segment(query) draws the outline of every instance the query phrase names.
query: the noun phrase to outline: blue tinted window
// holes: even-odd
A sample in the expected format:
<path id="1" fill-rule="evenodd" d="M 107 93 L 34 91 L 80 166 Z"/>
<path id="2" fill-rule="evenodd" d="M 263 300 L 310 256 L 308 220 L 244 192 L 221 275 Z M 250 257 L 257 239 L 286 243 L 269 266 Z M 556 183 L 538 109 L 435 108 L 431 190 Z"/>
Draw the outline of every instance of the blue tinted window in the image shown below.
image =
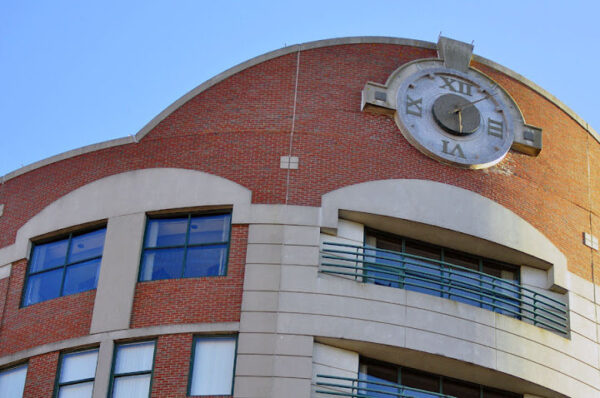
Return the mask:
<path id="1" fill-rule="evenodd" d="M 220 242 L 224 242 L 228 240 L 230 223 L 230 214 L 220 215 L 198 217 L 193 217 L 190 221 L 190 229 L 189 244 L 198 244 Z"/>
<path id="2" fill-rule="evenodd" d="M 180 246 L 185 245 L 187 228 L 188 228 L 188 218 L 183 219 L 149 219 L 147 227 L 145 241 L 145 247 L 159 247 Z"/>
<path id="3" fill-rule="evenodd" d="M 63 295 L 73 294 L 89 290 L 96 288 L 100 265 L 100 259 L 93 260 L 69 266 L 66 269 L 63 290 Z"/>
<path id="4" fill-rule="evenodd" d="M 82 234 L 72 234 L 63 239 L 43 244 L 37 244 L 33 248 L 27 276 L 26 285 L 22 304 L 26 306 L 58 297 L 90 290 L 96 289 L 106 229 L 101 229 Z"/>
<path id="5" fill-rule="evenodd" d="M 518 267 L 500 262 L 430 244 L 367 229 L 366 236 L 366 247 L 364 253 L 364 282 L 415 291 L 446 298 L 483 308 L 517 318 L 521 316 L 520 300 L 521 296 Z"/>
<path id="6" fill-rule="evenodd" d="M 228 248 L 226 244 L 221 245 L 194 247 L 189 248 L 184 275 L 184 277 L 192 277 L 213 276 L 222 275 L 225 273 L 225 269 L 227 257 L 227 250 Z"/>
<path id="7" fill-rule="evenodd" d="M 144 242 L 144 252 L 141 260 L 140 281 L 194 277 L 218 276 L 226 274 L 231 218 L 231 214 L 209 214 L 205 215 L 190 215 L 174 218 L 161 218 L 148 220 Z"/>
<path id="8" fill-rule="evenodd" d="M 60 296 L 60 289 L 63 272 L 62 268 L 30 276 L 28 280 L 25 296 L 24 305 L 28 305 L 55 298 Z"/>
<path id="9" fill-rule="evenodd" d="M 144 253 L 142 261 L 141 274 L 141 279 L 144 280 L 171 279 L 180 277 L 185 252 L 184 248 L 173 248 L 171 249 L 163 249 L 157 250 L 147 249 Z"/>
<path id="10" fill-rule="evenodd" d="M 70 249 L 68 261 L 69 263 L 73 263 L 93 258 L 101 257 L 105 238 L 105 229 L 96 231 L 73 237 L 70 245 Z"/>
<path id="11" fill-rule="evenodd" d="M 522 398 L 522 395 L 500 390 L 493 390 L 478 384 L 465 382 L 450 378 L 400 366 L 366 358 L 361 358 L 359 366 L 359 377 L 358 388 L 352 387 L 352 394 L 358 391 L 357 395 L 352 396 L 387 398 L 401 397 L 406 398 L 451 398 L 455 397 L 466 398 Z"/>
<path id="12" fill-rule="evenodd" d="M 36 246 L 33 251 L 30 266 L 30 272 L 36 272 L 65 265 L 68 246 L 68 240 L 57 241 Z"/>

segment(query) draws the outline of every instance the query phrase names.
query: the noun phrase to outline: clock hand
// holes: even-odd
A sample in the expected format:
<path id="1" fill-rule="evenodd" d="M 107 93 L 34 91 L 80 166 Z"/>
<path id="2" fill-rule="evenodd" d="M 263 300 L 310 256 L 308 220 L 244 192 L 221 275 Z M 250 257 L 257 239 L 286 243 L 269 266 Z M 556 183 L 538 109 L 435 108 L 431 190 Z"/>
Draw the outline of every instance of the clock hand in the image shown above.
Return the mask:
<path id="1" fill-rule="evenodd" d="M 456 113 L 461 111 L 465 108 L 472 105 L 484 100 L 488 98 L 492 95 L 492 93 L 488 93 L 487 95 L 481 98 L 474 101 L 469 102 L 465 104 L 454 109 L 451 113 Z"/>
<path id="2" fill-rule="evenodd" d="M 462 113 L 461 110 L 458 110 L 459 126 L 459 132 L 462 133 L 463 126 L 462 123 L 462 115 L 461 117 Z"/>

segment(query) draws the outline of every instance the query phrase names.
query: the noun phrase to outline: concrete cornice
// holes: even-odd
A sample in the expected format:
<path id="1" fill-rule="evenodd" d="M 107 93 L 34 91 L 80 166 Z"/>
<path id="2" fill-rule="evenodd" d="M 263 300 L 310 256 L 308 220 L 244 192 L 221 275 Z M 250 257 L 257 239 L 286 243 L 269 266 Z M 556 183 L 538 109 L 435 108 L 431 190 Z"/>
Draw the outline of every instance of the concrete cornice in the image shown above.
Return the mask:
<path id="1" fill-rule="evenodd" d="M 438 49 L 435 43 L 411 39 L 375 36 L 362 36 L 328 39 L 315 41 L 289 46 L 263 54 L 245 61 L 211 78 L 188 92 L 162 111 L 149 122 L 134 136 L 129 136 L 93 144 L 52 156 L 20 168 L 0 177 L 0 184 L 4 182 L 38 168 L 66 159 L 102 149 L 138 142 L 164 119 L 195 96 L 222 81 L 244 70 L 266 61 L 295 52 L 340 45 L 361 44 L 390 44 L 417 47 L 429 49 Z M 541 95 L 554 104 L 575 121 L 600 143 L 600 134 L 597 132 L 571 109 L 551 94 L 533 82 L 508 68 L 482 57 L 474 55 L 473 59 L 477 62 L 495 69 L 520 82 Z"/>

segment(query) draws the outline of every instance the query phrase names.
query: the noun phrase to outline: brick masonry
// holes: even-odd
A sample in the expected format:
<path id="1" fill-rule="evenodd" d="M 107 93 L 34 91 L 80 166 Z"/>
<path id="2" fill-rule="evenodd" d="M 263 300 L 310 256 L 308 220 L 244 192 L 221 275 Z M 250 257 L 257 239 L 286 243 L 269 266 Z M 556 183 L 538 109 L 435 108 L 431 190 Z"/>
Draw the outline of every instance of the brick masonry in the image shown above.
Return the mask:
<path id="1" fill-rule="evenodd" d="M 52 397 L 57 369 L 59 356 L 58 351 L 46 354 L 29 358 L 26 382 L 23 397 L 26 398 Z"/>

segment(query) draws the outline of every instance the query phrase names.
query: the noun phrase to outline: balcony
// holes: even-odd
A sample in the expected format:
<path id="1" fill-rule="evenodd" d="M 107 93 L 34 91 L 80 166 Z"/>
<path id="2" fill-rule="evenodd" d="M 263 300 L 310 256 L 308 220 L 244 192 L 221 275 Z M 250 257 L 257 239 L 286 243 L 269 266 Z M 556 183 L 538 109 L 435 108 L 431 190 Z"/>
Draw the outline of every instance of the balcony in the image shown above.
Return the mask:
<path id="1" fill-rule="evenodd" d="M 335 396 L 340 397 L 365 398 L 455 398 L 454 396 L 446 395 L 408 387 L 402 385 L 389 382 L 373 380 L 359 379 L 318 374 L 316 384 L 317 388 L 315 392 L 318 394 Z"/>
<path id="2" fill-rule="evenodd" d="M 446 262 L 395 251 L 380 249 L 372 247 L 329 242 L 324 242 L 321 252 L 320 272 L 350 278 L 358 282 L 373 284 L 416 291 L 465 303 L 513 317 L 554 332 L 566 338 L 569 334 L 568 308 L 566 304 L 532 289 L 522 286 L 516 282 L 504 279 Z"/>

